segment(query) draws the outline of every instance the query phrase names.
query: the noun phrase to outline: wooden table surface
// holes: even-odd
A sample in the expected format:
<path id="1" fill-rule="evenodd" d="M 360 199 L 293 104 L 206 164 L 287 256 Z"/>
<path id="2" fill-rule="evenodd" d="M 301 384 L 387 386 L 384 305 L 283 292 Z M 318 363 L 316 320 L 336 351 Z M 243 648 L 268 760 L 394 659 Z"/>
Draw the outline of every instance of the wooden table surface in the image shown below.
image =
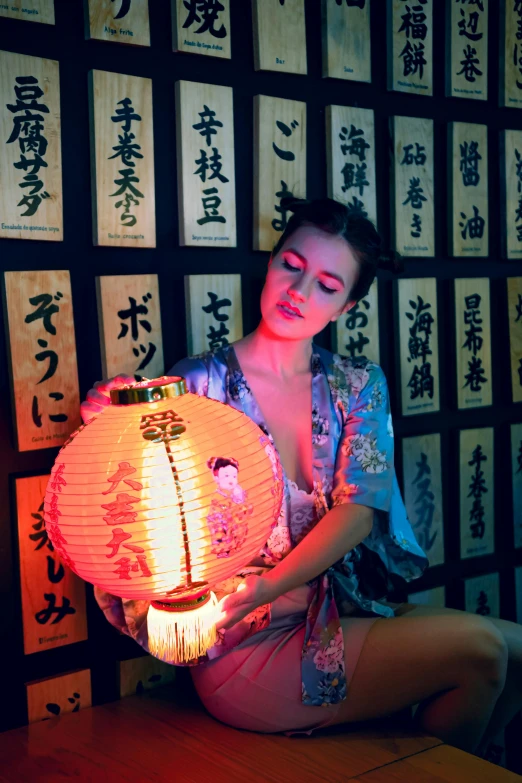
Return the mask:
<path id="1" fill-rule="evenodd" d="M 174 687 L 167 687 L 36 723 L 0 734 L 0 782 L 19 783 L 42 781 L 53 783 L 69 778 L 98 783 L 165 781 L 181 783 L 279 783 L 286 781 L 301 783 L 339 783 L 343 781 L 421 783 L 505 783 L 522 780 L 520 776 L 408 728 L 386 730 L 373 723 L 372 727 L 336 726 L 310 737 L 257 734 L 228 727 L 211 718 L 199 705 L 181 700 Z"/>

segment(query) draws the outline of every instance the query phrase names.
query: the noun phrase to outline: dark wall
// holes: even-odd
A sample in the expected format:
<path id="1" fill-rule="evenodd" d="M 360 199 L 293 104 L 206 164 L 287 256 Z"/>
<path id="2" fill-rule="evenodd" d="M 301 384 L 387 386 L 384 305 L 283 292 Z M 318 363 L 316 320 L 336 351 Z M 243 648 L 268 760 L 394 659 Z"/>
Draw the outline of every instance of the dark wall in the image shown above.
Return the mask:
<path id="1" fill-rule="evenodd" d="M 264 94 L 307 102 L 307 196 L 326 196 L 325 106 L 339 103 L 375 110 L 379 226 L 386 240 L 390 235 L 390 140 L 387 120 L 394 114 L 433 118 L 435 137 L 436 259 L 406 260 L 404 277 L 438 277 L 441 413 L 400 418 L 396 390 L 397 360 L 391 274 L 380 273 L 381 362 L 390 384 L 398 445 L 395 458 L 400 459 L 400 436 L 440 431 L 442 438 L 446 564 L 430 570 L 411 590 L 446 584 L 448 605 L 463 609 L 463 577 L 494 571 L 500 572 L 502 618 L 515 619 L 514 564 L 522 564 L 522 551 L 513 552 L 509 423 L 522 420 L 522 405 L 512 405 L 506 301 L 506 277 L 522 275 L 522 262 L 501 260 L 498 135 L 502 128 L 522 129 L 522 111 L 498 108 L 498 3 L 490 2 L 488 103 L 443 97 L 446 53 L 444 2 L 437 0 L 434 18 L 434 98 L 387 92 L 385 0 L 372 0 L 372 84 L 321 79 L 320 1 L 306 0 L 308 76 L 254 71 L 251 6 L 247 0 L 231 0 L 232 60 L 171 53 L 170 0 L 150 0 L 151 48 L 85 40 L 82 2 L 56 0 L 56 27 L 0 18 L 0 49 L 54 59 L 60 61 L 63 161 L 64 243 L 0 239 L 1 269 L 6 270 L 68 269 L 71 273 L 81 398 L 101 375 L 94 276 L 153 272 L 159 275 L 166 370 L 186 353 L 183 275 L 190 273 L 241 273 L 245 331 L 255 328 L 259 316 L 258 299 L 269 254 L 252 250 L 253 200 L 253 95 Z M 92 243 L 87 72 L 93 68 L 153 78 L 157 243 L 156 249 L 95 248 Z M 9 486 L 13 476 L 50 472 L 57 448 L 17 454 L 13 446 L 6 342 L 0 340 L 0 437 L 3 444 L 0 459 L 0 578 L 2 605 L 4 728 L 26 721 L 24 681 L 89 666 L 93 676 L 93 704 L 117 697 L 115 659 L 139 654 L 140 650 L 130 639 L 118 638 L 97 609 L 88 585 L 89 641 L 59 649 L 23 657 L 14 508 Z M 236 249 L 179 248 L 174 83 L 178 78 L 233 86 L 238 239 Z M 490 253 L 488 259 L 452 259 L 447 256 L 447 123 L 453 120 L 488 124 Z M 454 400 L 455 373 L 454 330 L 451 291 L 454 277 L 489 276 L 492 295 L 493 407 L 457 412 Z M 483 558 L 459 559 L 458 428 L 495 426 L 496 552 Z M 318 340 L 329 347 L 331 337 L 324 333 Z"/>

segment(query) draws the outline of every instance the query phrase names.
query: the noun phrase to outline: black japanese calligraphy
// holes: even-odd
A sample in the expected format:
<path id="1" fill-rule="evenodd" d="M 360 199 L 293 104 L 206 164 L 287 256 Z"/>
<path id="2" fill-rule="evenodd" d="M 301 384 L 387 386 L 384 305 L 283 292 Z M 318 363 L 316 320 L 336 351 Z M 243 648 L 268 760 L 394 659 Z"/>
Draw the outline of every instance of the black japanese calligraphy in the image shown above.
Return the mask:
<path id="1" fill-rule="evenodd" d="M 457 23 L 459 37 L 463 37 L 473 43 L 481 41 L 484 35 L 484 25 L 483 21 L 484 5 L 482 0 L 454 0 L 460 6 L 466 6 L 459 8 L 459 20 Z M 480 60 L 477 54 L 477 49 L 468 42 L 462 50 L 463 58 L 460 62 L 461 70 L 456 73 L 457 77 L 463 75 L 467 82 L 475 82 L 477 77 L 484 75 L 480 68 Z"/>
<path id="2" fill-rule="evenodd" d="M 134 158 L 143 160 L 143 156 L 139 151 L 141 147 L 136 141 L 136 135 L 131 130 L 133 122 L 141 122 L 141 116 L 134 111 L 131 99 L 127 97 L 118 102 L 120 108 L 116 108 L 115 113 L 111 118 L 112 122 L 121 124 L 121 132 L 118 136 L 119 144 L 113 147 L 114 153 L 108 159 L 120 158 L 124 168 L 119 170 L 120 178 L 114 180 L 114 184 L 118 186 L 117 190 L 109 195 L 113 197 L 124 196 L 119 201 L 115 202 L 115 209 L 124 208 L 119 221 L 126 227 L 131 227 L 137 224 L 137 216 L 131 211 L 133 206 L 139 206 L 139 199 L 144 199 L 144 194 L 136 187 L 140 180 L 135 171 L 136 164 Z"/>
<path id="3" fill-rule="evenodd" d="M 147 306 L 152 297 L 152 293 L 148 292 L 141 297 L 142 301 L 139 305 L 135 298 L 129 296 L 129 308 L 120 310 L 117 314 L 121 321 L 118 339 L 123 339 L 129 334 L 129 324 L 124 321 L 130 321 L 130 334 L 133 342 L 139 343 L 133 346 L 132 351 L 135 357 L 141 359 L 134 372 L 134 377 L 136 381 L 141 381 L 144 377 L 139 373 L 147 367 L 155 355 L 157 348 L 155 344 L 149 340 L 139 341 L 139 329 L 140 327 L 150 334 L 152 330 L 152 326 L 147 319 L 138 317 L 147 315 L 149 311 Z"/>
<path id="4" fill-rule="evenodd" d="M 410 389 L 410 399 L 413 400 L 418 397 L 422 398 L 426 395 L 432 400 L 434 393 L 434 380 L 431 370 L 431 364 L 426 358 L 432 354 L 430 343 L 430 337 L 432 333 L 432 326 L 435 320 L 431 312 L 431 304 L 424 301 L 419 294 L 416 302 L 410 299 L 409 304 L 413 312 L 405 312 L 406 317 L 413 322 L 409 330 L 410 335 L 408 343 L 409 356 L 407 358 L 408 363 L 414 361 L 414 369 L 407 385 Z"/>
<path id="5" fill-rule="evenodd" d="M 400 164 L 402 166 L 424 166 L 427 159 L 427 155 L 425 151 L 425 147 L 418 142 L 414 142 L 403 146 L 403 157 Z M 403 205 L 411 204 L 412 208 L 416 210 L 422 209 L 423 203 L 428 200 L 424 195 L 420 177 L 411 177 L 405 201 L 402 201 Z M 410 235 L 414 238 L 420 238 L 422 234 L 422 217 L 416 211 L 412 216 L 412 220 L 410 228 Z"/>
<path id="6" fill-rule="evenodd" d="M 482 447 L 479 443 L 472 453 L 472 459 L 468 463 L 471 467 L 475 467 L 469 486 L 470 491 L 467 497 L 473 497 L 473 502 L 469 517 L 471 535 L 473 539 L 478 538 L 483 539 L 485 531 L 485 521 L 484 523 L 485 510 L 482 501 L 482 495 L 488 492 L 483 472 L 481 468 L 481 463 L 487 461 L 488 457 L 483 452 Z"/>
<path id="7" fill-rule="evenodd" d="M 465 381 L 464 388 L 469 386 L 470 390 L 474 392 L 480 392 L 483 384 L 487 383 L 488 381 L 484 374 L 484 370 L 482 366 L 482 359 L 476 355 L 481 350 L 483 343 L 483 339 L 482 335 L 483 329 L 481 325 L 483 320 L 480 316 L 480 310 L 481 296 L 478 294 L 473 294 L 465 297 L 464 323 L 468 328 L 465 333 L 466 339 L 462 348 L 471 352 L 472 356 L 468 363 L 469 372 L 465 376 Z"/>
<path id="8" fill-rule="evenodd" d="M 195 29 L 190 30 L 196 35 L 200 35 L 209 32 L 214 38 L 221 39 L 227 37 L 227 30 L 222 22 L 218 28 L 219 21 L 219 14 L 224 11 L 224 5 L 218 0 L 183 0 L 183 4 L 188 12 L 187 17 L 183 25 L 183 29 L 193 28 L 197 25 L 200 25 Z"/>
<path id="9" fill-rule="evenodd" d="M 517 181 L 518 205 L 515 211 L 515 227 L 517 231 L 517 241 L 522 243 L 522 225 L 518 225 L 522 220 L 522 157 L 518 149 L 514 150 L 516 161 L 516 166 L 515 173 Z"/>
<path id="10" fill-rule="evenodd" d="M 131 5 L 132 0 L 111 0 L 111 2 L 121 2 L 118 12 L 114 17 L 114 19 L 121 19 L 125 17 L 129 12 Z"/>
<path id="11" fill-rule="evenodd" d="M 203 183 L 215 179 L 222 183 L 229 182 L 228 178 L 222 174 L 222 158 L 217 147 L 212 146 L 213 137 L 217 135 L 217 129 L 224 127 L 222 122 L 216 118 L 216 112 L 204 104 L 203 109 L 199 114 L 201 121 L 191 126 L 205 139 L 207 147 L 212 147 L 212 156 L 208 157 L 206 150 L 200 148 L 200 156 L 195 162 L 197 168 L 194 174 L 199 177 Z M 227 223 L 226 217 L 218 213 L 222 202 L 218 194 L 218 187 L 207 187 L 202 190 L 202 201 L 204 216 L 196 220 L 200 226 L 210 222 Z"/>
<path id="12" fill-rule="evenodd" d="M 226 336 L 230 333 L 224 323 L 229 319 L 229 315 L 225 313 L 220 313 L 221 308 L 225 307 L 229 307 L 233 304 L 229 298 L 218 299 L 218 295 L 213 292 L 207 292 L 210 302 L 208 305 L 202 306 L 202 310 L 207 314 L 211 313 L 214 319 L 219 322 L 219 331 L 211 324 L 209 328 L 209 332 L 206 336 L 209 341 L 209 349 L 211 350 L 229 344 Z"/>
<path id="13" fill-rule="evenodd" d="M 485 223 L 485 219 L 480 215 L 478 207 L 472 205 L 474 215 L 469 218 L 464 212 L 459 213 L 463 221 L 459 221 L 459 225 L 462 228 L 461 235 L 463 239 L 467 239 L 469 235 L 469 239 L 478 238 L 482 238 L 484 234 Z"/>
<path id="14" fill-rule="evenodd" d="M 478 142 L 474 141 L 466 142 L 460 143 L 460 152 L 461 156 L 460 163 L 460 169 L 464 186 L 478 186 L 480 181 L 479 162 L 482 158 L 478 150 Z"/>

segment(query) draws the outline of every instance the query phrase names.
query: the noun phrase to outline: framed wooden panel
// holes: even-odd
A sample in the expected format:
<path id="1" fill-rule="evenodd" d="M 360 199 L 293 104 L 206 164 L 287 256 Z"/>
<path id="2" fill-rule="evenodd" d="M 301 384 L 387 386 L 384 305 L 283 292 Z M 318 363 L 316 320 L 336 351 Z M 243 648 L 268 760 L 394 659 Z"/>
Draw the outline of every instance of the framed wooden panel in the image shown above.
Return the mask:
<path id="1" fill-rule="evenodd" d="M 361 300 L 349 311 L 332 324 L 333 340 L 336 352 L 345 356 L 349 356 L 353 359 L 359 359 L 366 358 L 378 364 L 380 363 L 379 332 L 378 287 L 378 281 L 376 277 L 370 288 L 368 295 Z"/>
<path id="2" fill-rule="evenodd" d="M 500 0 L 499 74 L 500 78 L 499 93 L 499 105 L 514 108 L 522 108 L 522 4 L 516 0 Z"/>
<path id="3" fill-rule="evenodd" d="M 63 241 L 61 131 L 59 65 L 56 61 L 8 52 L 0 51 L 0 93 L 4 98 L 0 104 L 0 137 L 3 141 L 0 147 L 0 238 Z"/>
<path id="4" fill-rule="evenodd" d="M 150 46 L 150 33 L 148 0 L 85 0 L 85 34 L 87 39 L 91 38 L 100 40 L 140 46 Z"/>
<path id="5" fill-rule="evenodd" d="M 56 717 L 66 713 L 77 712 L 81 709 L 91 706 L 91 675 L 90 670 L 84 669 L 54 677 L 50 677 L 40 680 L 26 683 L 26 687 L 28 711 L 28 722 L 31 723 Z"/>
<path id="6" fill-rule="evenodd" d="M 488 46 L 488 12 L 489 0 L 447 0 L 447 16 L 446 29 L 447 33 L 446 96 L 483 100 L 487 100 Z"/>
<path id="7" fill-rule="evenodd" d="M 488 278 L 460 278 L 454 280 L 455 292 L 457 386 L 457 405 L 459 409 L 480 407 L 492 404 L 492 372 L 490 306 L 490 284 Z"/>
<path id="8" fill-rule="evenodd" d="M 164 368 L 158 276 L 153 274 L 121 275 L 96 277 L 97 306 L 102 362 L 102 376 L 108 378 L 123 373 L 134 376 L 138 381 L 144 378 L 152 379 L 163 375 Z"/>
<path id="9" fill-rule="evenodd" d="M 305 26 L 305 0 L 252 0 L 254 51 L 254 70 L 280 71 L 307 75 L 306 31 Z"/>
<path id="10" fill-rule="evenodd" d="M 97 245 L 126 247 L 156 247 L 152 89 L 152 80 L 139 77 L 103 71 L 94 70 L 89 73 L 89 91 L 91 138 L 93 213 L 93 243 Z"/>
<path id="11" fill-rule="evenodd" d="M 176 666 L 164 662 L 150 655 L 148 655 L 119 662 L 119 678 L 120 698 L 141 693 L 172 682 L 176 680 Z"/>
<path id="12" fill-rule="evenodd" d="M 480 429 L 469 429 L 460 431 L 459 455 L 460 459 L 460 529 L 461 559 L 493 553 L 495 544 L 494 531 L 494 441 L 493 428 L 482 428 Z"/>
<path id="13" fill-rule="evenodd" d="M 178 51 L 231 59 L 230 26 L 230 0 L 219 0 L 219 3 L 208 4 L 195 2 L 188 3 L 184 0 L 171 0 L 172 28 L 173 51 Z"/>
<path id="14" fill-rule="evenodd" d="M 368 217 L 372 222 L 377 223 L 374 115 L 373 110 L 342 106 L 330 105 L 326 107 L 327 180 L 328 197 L 338 200 L 346 204 L 350 212 Z"/>
<path id="15" fill-rule="evenodd" d="M 404 498 L 407 511 L 417 541 L 428 557 L 430 567 L 444 563 L 443 495 L 442 488 L 441 455 L 441 443 L 440 434 L 434 434 L 403 438 L 402 443 L 404 486 Z"/>
<path id="16" fill-rule="evenodd" d="M 226 345 L 240 339 L 243 335 L 241 291 L 241 276 L 237 274 L 225 274 L 221 275 L 193 275 L 185 276 L 185 294 L 188 354 L 192 356 Z"/>
<path id="17" fill-rule="evenodd" d="M 392 220 L 395 248 L 402 256 L 431 257 L 435 256 L 434 203 L 434 141 L 433 120 L 399 116 L 391 118 L 391 126 L 394 152 L 393 163 L 394 172 L 393 205 L 394 218 Z"/>
<path id="18" fill-rule="evenodd" d="M 8 353 L 10 358 L 10 375 L 16 447 L 19 451 L 25 451 L 60 446 L 81 423 L 75 336 L 69 271 L 4 272 L 4 319 Z"/>
<path id="19" fill-rule="evenodd" d="M 85 583 L 60 561 L 47 535 L 43 511 L 45 490 L 49 479 L 49 474 L 15 479 L 23 626 L 24 651 L 25 655 L 70 644 L 87 639 Z"/>
<path id="20" fill-rule="evenodd" d="M 433 0 L 424 0 L 420 3 L 410 3 L 405 0 L 387 0 L 388 60 L 388 89 L 422 95 L 431 96 L 433 91 Z"/>
<path id="21" fill-rule="evenodd" d="M 522 259 L 522 131 L 506 130 L 500 132 L 501 182 L 501 211 L 503 225 L 501 235 L 503 255 L 509 259 Z"/>
<path id="22" fill-rule="evenodd" d="M 253 249 L 271 251 L 287 225 L 288 211 L 281 206 L 281 198 L 290 196 L 306 198 L 306 103 L 261 95 L 256 95 L 254 99 L 254 210 Z"/>
<path id="23" fill-rule="evenodd" d="M 488 174 L 487 125 L 455 122 L 448 125 L 448 139 L 449 143 L 448 158 L 450 169 L 448 181 L 449 185 L 449 254 L 455 257 L 475 256 L 480 257 L 488 256 L 489 250 L 488 240 L 489 234 L 488 205 Z"/>
<path id="24" fill-rule="evenodd" d="M 322 0 L 322 76 L 365 82 L 371 82 L 371 43 L 370 20 L 370 2 L 365 0 L 359 0 L 349 3 L 340 3 L 336 0 Z"/>
<path id="25" fill-rule="evenodd" d="M 184 81 L 178 81 L 175 86 L 176 92 L 176 139 L 178 178 L 178 195 L 180 246 L 236 247 L 236 209 L 233 114 L 233 99 L 232 88 L 223 86 Z"/>
<path id="26" fill-rule="evenodd" d="M 500 618 L 500 585 L 498 573 L 490 573 L 471 578 L 464 580 L 465 584 L 465 611 L 484 616 L 490 616 L 494 618 Z"/>
<path id="27" fill-rule="evenodd" d="M 428 605 L 444 608 L 446 606 L 445 587 L 443 586 L 433 588 L 408 594 L 408 602 L 417 604 Z"/>
<path id="28" fill-rule="evenodd" d="M 0 17 L 4 17 L 37 22 L 54 25 L 55 23 L 54 0 L 3 0 L 0 4 Z"/>
<path id="29" fill-rule="evenodd" d="M 511 375 L 513 402 L 522 402 L 522 277 L 512 277 L 507 279 L 508 316 L 509 322 Z"/>
<path id="30" fill-rule="evenodd" d="M 436 278 L 411 278 L 397 281 L 395 285 L 399 324 L 400 388 L 401 409 L 402 415 L 411 415 L 438 411 L 440 409 L 438 339 L 437 293 Z"/>
<path id="31" fill-rule="evenodd" d="M 511 424 L 511 453 L 512 475 L 513 507 L 514 535 L 514 545 L 516 549 L 522 547 L 522 423 Z"/>

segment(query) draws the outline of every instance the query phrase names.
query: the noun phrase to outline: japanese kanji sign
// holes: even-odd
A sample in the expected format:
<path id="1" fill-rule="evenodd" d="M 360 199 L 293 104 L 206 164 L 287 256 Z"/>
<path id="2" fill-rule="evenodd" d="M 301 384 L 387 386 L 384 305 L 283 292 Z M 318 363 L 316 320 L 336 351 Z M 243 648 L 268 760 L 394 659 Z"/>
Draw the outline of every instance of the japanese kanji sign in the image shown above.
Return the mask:
<path id="1" fill-rule="evenodd" d="M 511 424 L 511 450 L 512 472 L 513 510 L 514 534 L 514 547 L 518 548 L 522 547 L 522 423 Z"/>
<path id="2" fill-rule="evenodd" d="M 464 580 L 465 590 L 465 611 L 474 614 L 482 615 L 487 617 L 500 618 L 500 592 L 499 573 L 494 573 L 484 574 Z"/>
<path id="3" fill-rule="evenodd" d="M 504 223 L 502 227 L 502 244 L 503 254 L 509 259 L 522 259 L 522 131 L 505 130 L 500 132 L 501 166 L 501 199 L 502 207 L 501 211 Z"/>
<path id="4" fill-rule="evenodd" d="M 25 20 L 55 25 L 54 0 L 0 0 L 0 17 L 5 17 Z"/>
<path id="5" fill-rule="evenodd" d="M 280 71 L 301 74 L 307 74 L 306 38 L 305 29 L 305 0 L 252 0 L 254 47 L 254 66 L 256 70 Z"/>
<path id="6" fill-rule="evenodd" d="M 149 9 L 148 0 L 85 0 L 88 4 L 88 16 L 86 12 L 86 39 L 90 38 L 127 44 L 145 46 L 150 46 Z"/>
<path id="7" fill-rule="evenodd" d="M 377 224 L 376 203 L 376 176 L 375 153 L 374 110 L 334 105 L 328 105 L 326 109 L 327 179 L 328 196 L 346 204 L 350 212 L 360 214 Z"/>
<path id="8" fill-rule="evenodd" d="M 434 149 L 433 120 L 409 117 L 395 117 L 391 118 L 394 149 L 394 217 L 393 224 L 396 250 L 404 256 L 426 257 L 435 255 L 434 220 Z"/>
<path id="9" fill-rule="evenodd" d="M 175 681 L 177 667 L 167 663 L 151 655 L 119 661 L 119 688 L 120 698 L 141 693 L 169 683 Z"/>
<path id="10" fill-rule="evenodd" d="M 85 583 L 60 561 L 47 534 L 43 511 L 45 491 L 49 475 L 40 475 L 31 477 L 17 478 L 15 482 L 17 515 L 24 647 L 25 655 L 81 641 L 87 639 L 87 626 L 85 604 Z"/>
<path id="11" fill-rule="evenodd" d="M 323 0 L 322 13 L 322 76 L 365 82 L 371 82 L 371 46 L 370 23 L 370 0 Z"/>
<path id="12" fill-rule="evenodd" d="M 493 428 L 460 430 L 460 523 L 461 559 L 494 553 L 494 457 Z"/>
<path id="13" fill-rule="evenodd" d="M 490 307 L 490 286 L 488 278 L 460 278 L 455 280 L 456 355 L 457 367 L 457 403 L 459 409 L 487 406 L 492 404 L 492 375 L 491 352 Z"/>
<path id="14" fill-rule="evenodd" d="M 513 402 L 522 402 L 522 277 L 507 278 L 508 317 L 509 321 L 510 349 L 511 371 Z"/>
<path id="15" fill-rule="evenodd" d="M 404 489 L 404 498 L 408 516 L 418 542 L 429 558 L 430 567 L 444 563 L 444 539 L 440 433 L 402 438 Z"/>
<path id="16" fill-rule="evenodd" d="M 500 62 L 499 73 L 500 77 L 499 100 L 500 105 L 515 108 L 522 108 L 522 0 L 500 0 Z"/>
<path id="17" fill-rule="evenodd" d="M 178 185 L 178 203 L 180 242 L 182 246 L 236 247 L 236 207 L 233 118 L 233 95 L 230 87 L 184 81 L 177 81 L 176 86 L 176 106 Z"/>
<path id="18" fill-rule="evenodd" d="M 487 100 L 488 46 L 488 8 L 489 0 L 446 0 L 448 5 L 447 22 L 447 50 L 449 54 L 446 65 L 446 95 L 455 97 Z"/>
<path id="19" fill-rule="evenodd" d="M 289 196 L 306 198 L 306 103 L 261 95 L 256 95 L 254 100 L 254 216 L 253 249 L 271 251 L 286 226 L 290 214 L 281 204 L 281 198 Z"/>
<path id="20" fill-rule="evenodd" d="M 333 326 L 335 349 L 337 353 L 356 359 L 366 358 L 380 364 L 379 336 L 378 293 L 378 282 L 376 277 L 370 288 L 368 295 L 361 300 L 351 309 L 337 319 Z"/>
<path id="21" fill-rule="evenodd" d="M 163 375 L 164 369 L 158 277 L 155 273 L 141 275 L 120 275 L 96 277 L 96 284 L 98 316 L 102 362 L 102 376 L 108 378 L 123 373 L 134 376 L 137 381 L 146 378 L 152 379 Z"/>
<path id="22" fill-rule="evenodd" d="M 435 278 L 400 279 L 396 284 L 399 326 L 400 356 L 400 380 L 402 415 L 411 415 L 438 411 L 440 407 L 439 392 L 438 322 L 437 313 L 437 291 Z"/>
<path id="23" fill-rule="evenodd" d="M 388 89 L 428 96 L 433 95 L 433 0 L 387 0 L 388 6 Z"/>
<path id="24" fill-rule="evenodd" d="M 455 257 L 475 256 L 480 257 L 487 256 L 489 251 L 488 188 L 488 172 L 487 125 L 455 122 L 448 125 L 449 147 L 451 151 L 449 178 L 450 197 L 449 202 L 450 209 L 449 254 Z"/>
<path id="25" fill-rule="evenodd" d="M 60 117 L 59 66 L 57 61 L 0 51 L 0 237 L 59 241 L 63 241 L 61 135 Z"/>
<path id="26" fill-rule="evenodd" d="M 172 13 L 173 51 L 180 51 L 224 58 L 231 58 L 230 29 L 230 0 L 171 0 Z"/>
<path id="27" fill-rule="evenodd" d="M 86 707 L 90 707 L 92 702 L 91 691 L 91 672 L 87 669 L 72 672 L 56 677 L 51 677 L 38 681 L 26 683 L 28 711 L 28 722 L 31 723 L 59 716 L 67 713 L 76 712 Z"/>
<path id="28" fill-rule="evenodd" d="M 188 354 L 193 355 L 222 347 L 237 340 L 243 336 L 243 329 L 241 295 L 241 277 L 237 274 L 224 274 L 222 275 L 193 275 L 185 276 L 185 292 Z"/>
<path id="29" fill-rule="evenodd" d="M 156 247 L 152 101 L 152 79 L 95 70 L 89 73 L 89 86 L 91 110 L 91 154 L 96 164 L 90 168 L 93 174 L 93 241 L 95 245 L 127 247 Z"/>
<path id="30" fill-rule="evenodd" d="M 14 424 L 17 450 L 24 451 L 61 446 L 71 432 L 81 425 L 75 337 L 69 271 L 26 271 L 22 272 L 5 272 L 4 301 L 7 346 L 10 357 L 10 368 Z"/>

